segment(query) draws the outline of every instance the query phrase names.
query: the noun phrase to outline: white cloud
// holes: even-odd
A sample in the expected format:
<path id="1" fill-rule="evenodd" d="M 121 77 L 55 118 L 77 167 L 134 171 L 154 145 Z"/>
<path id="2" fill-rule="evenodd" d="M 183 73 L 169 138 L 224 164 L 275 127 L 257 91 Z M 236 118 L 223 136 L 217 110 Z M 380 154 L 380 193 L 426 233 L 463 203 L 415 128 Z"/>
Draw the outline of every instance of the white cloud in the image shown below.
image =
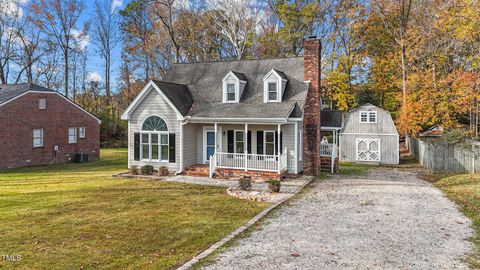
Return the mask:
<path id="1" fill-rule="evenodd" d="M 100 74 L 96 72 L 89 72 L 87 76 L 87 81 L 92 82 L 101 82 L 102 80 L 102 78 Z"/>
<path id="2" fill-rule="evenodd" d="M 123 1 L 121 0 L 113 0 L 112 3 L 112 12 L 116 11 L 117 10 L 123 6 Z"/>
<path id="3" fill-rule="evenodd" d="M 90 42 L 90 38 L 89 35 L 84 33 L 77 29 L 72 29 L 71 31 L 71 35 L 75 40 L 79 49 L 83 51 L 85 51 Z"/>
<path id="4" fill-rule="evenodd" d="M 26 0 L 0 0 L 0 14 L 3 14 L 10 17 L 16 17 L 21 18 L 23 15 L 23 10 L 21 6 L 21 5 L 26 3 L 28 1 Z"/>

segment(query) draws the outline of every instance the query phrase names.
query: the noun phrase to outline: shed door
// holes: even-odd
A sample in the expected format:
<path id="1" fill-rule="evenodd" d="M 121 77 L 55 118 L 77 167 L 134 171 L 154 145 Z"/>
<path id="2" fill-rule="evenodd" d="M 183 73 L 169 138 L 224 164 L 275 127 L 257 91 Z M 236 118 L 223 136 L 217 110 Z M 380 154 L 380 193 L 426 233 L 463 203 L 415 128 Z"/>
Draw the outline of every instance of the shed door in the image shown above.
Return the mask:
<path id="1" fill-rule="evenodd" d="M 377 138 L 356 138 L 356 159 L 357 161 L 361 161 L 380 162 L 380 144 L 381 140 Z"/>

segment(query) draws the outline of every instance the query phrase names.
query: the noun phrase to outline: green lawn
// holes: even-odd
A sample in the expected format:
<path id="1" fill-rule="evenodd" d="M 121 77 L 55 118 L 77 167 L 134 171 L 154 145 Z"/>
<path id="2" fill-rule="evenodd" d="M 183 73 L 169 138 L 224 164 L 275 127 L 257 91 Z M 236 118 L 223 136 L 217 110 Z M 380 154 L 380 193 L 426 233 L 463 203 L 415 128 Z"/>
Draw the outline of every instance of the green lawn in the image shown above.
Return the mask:
<path id="1" fill-rule="evenodd" d="M 476 247 L 476 252 L 471 256 L 470 261 L 473 269 L 480 269 L 480 174 L 463 174 L 457 175 L 435 174 L 425 174 L 425 179 L 434 183 L 434 185 L 441 189 L 447 196 L 458 204 L 466 216 L 472 219 L 474 230 L 475 228 L 476 233 L 475 237 L 472 239 Z"/>
<path id="2" fill-rule="evenodd" d="M 236 199 L 226 195 L 224 189 L 192 185 L 141 180 L 122 180 L 111 178 L 112 174 L 126 170 L 126 149 L 102 150 L 101 161 L 79 164 L 69 164 L 0 171 L 0 255 L 22 255 L 19 262 L 0 261 L 0 268 L 31 269 L 142 269 L 148 268 L 159 269 L 169 269 L 179 265 L 231 232 L 265 208 L 265 204 Z"/>

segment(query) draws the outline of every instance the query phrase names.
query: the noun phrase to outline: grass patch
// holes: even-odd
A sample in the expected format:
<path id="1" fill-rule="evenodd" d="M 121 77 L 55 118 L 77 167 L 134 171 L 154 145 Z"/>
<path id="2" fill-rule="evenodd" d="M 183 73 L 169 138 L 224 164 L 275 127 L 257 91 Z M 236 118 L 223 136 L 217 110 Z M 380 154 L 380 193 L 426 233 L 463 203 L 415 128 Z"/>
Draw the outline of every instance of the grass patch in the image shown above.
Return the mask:
<path id="1" fill-rule="evenodd" d="M 471 266 L 475 269 L 480 269 L 480 174 L 461 174 L 457 175 L 438 173 L 431 174 L 426 172 L 422 177 L 426 180 L 433 183 L 437 187 L 441 189 L 449 198 L 458 204 L 465 215 L 471 219 L 476 233 L 472 240 L 475 245 L 476 252 L 471 256 L 470 261 Z"/>
<path id="2" fill-rule="evenodd" d="M 0 268 L 31 269 L 89 269 L 95 268 L 110 269 L 169 269 L 174 268 L 222 238 L 267 207 L 267 204 L 237 199 L 226 195 L 223 188 L 153 181 L 114 179 L 110 175 L 126 170 L 127 153 L 125 149 L 109 150 L 101 151 L 102 160 L 81 164 L 66 164 L 0 171 L 0 255 L 18 254 L 22 256 L 22 260 L 18 262 L 0 261 Z"/>
<path id="3" fill-rule="evenodd" d="M 341 162 L 340 161 L 338 174 L 343 175 L 361 175 L 365 174 L 368 170 L 376 166 L 376 165 L 363 164 L 351 162 Z"/>

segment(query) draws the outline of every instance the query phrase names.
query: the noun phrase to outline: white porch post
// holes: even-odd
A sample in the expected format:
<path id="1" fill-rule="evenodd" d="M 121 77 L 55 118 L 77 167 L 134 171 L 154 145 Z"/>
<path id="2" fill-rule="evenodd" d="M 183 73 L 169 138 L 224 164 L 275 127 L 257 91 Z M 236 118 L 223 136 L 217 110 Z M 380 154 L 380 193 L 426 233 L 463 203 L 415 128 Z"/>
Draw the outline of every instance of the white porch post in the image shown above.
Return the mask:
<path id="1" fill-rule="evenodd" d="M 244 167 L 245 165 L 245 171 L 249 170 L 248 169 L 248 166 L 247 161 L 248 163 L 247 151 L 248 135 L 248 125 L 249 124 L 245 123 L 244 138 L 244 163 L 245 161 Z"/>
<path id="2" fill-rule="evenodd" d="M 280 142 L 281 134 L 281 126 L 279 123 L 277 126 L 278 133 L 277 131 L 277 141 L 278 149 L 276 149 L 278 158 L 278 167 L 277 169 L 279 175 L 281 172 L 281 164 L 280 154 L 281 146 Z"/>
<path id="3" fill-rule="evenodd" d="M 295 125 L 294 132 L 295 132 L 294 139 L 295 140 L 294 145 L 294 173 L 297 174 L 298 172 L 298 147 L 300 147 L 298 144 L 298 122 L 295 122 L 294 127 Z"/>

